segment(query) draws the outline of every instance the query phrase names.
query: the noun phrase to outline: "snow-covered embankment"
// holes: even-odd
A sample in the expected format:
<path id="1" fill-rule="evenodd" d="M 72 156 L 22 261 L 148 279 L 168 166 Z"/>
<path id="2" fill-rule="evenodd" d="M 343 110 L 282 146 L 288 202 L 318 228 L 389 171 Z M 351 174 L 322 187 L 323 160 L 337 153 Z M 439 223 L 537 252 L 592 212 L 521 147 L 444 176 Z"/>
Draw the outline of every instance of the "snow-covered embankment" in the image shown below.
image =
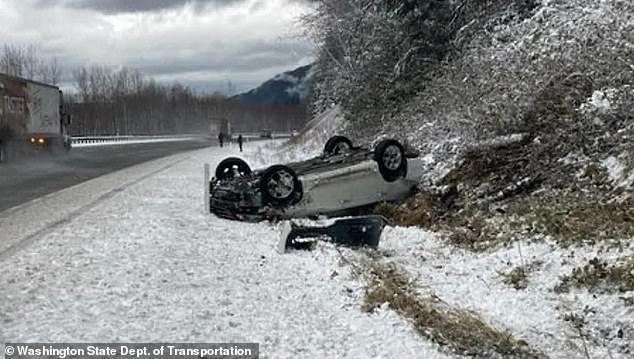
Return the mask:
<path id="1" fill-rule="evenodd" d="M 300 252 L 284 255 L 276 254 L 277 227 L 266 223 L 250 224 L 224 221 L 203 212 L 203 161 L 214 165 L 228 155 L 235 155 L 236 148 L 211 148 L 161 159 L 98 178 L 15 209 L 0 214 L 0 267 L 0 342 L 20 341 L 93 342 L 127 341 L 260 342 L 261 358 L 300 358 L 333 357 L 368 358 L 445 357 L 435 345 L 420 338 L 409 324 L 389 310 L 367 315 L 360 310 L 361 284 L 351 280 L 346 267 L 341 265 L 335 251 L 324 248 L 315 252 Z"/>

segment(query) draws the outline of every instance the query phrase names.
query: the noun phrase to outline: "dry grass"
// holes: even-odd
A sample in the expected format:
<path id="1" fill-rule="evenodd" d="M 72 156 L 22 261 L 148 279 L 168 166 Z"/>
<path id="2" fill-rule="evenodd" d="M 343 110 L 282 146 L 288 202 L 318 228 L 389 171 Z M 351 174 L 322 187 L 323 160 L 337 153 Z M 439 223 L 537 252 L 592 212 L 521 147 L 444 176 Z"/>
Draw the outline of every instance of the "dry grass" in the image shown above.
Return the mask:
<path id="1" fill-rule="evenodd" d="M 419 296 L 412 287 L 406 275 L 393 265 L 386 265 L 376 261 L 365 263 L 370 275 L 370 283 L 366 290 L 364 309 L 370 311 L 385 303 L 389 303 L 391 307 L 402 316 L 411 320 L 420 334 L 448 348 L 457 353 L 482 358 L 488 358 L 495 355 L 516 358 L 542 358 L 546 356 L 530 348 L 526 342 L 515 338 L 512 334 L 497 329 L 484 322 L 477 314 L 464 310 L 452 308 L 443 303 L 437 298 Z"/>
<path id="2" fill-rule="evenodd" d="M 402 204 L 382 203 L 374 208 L 373 213 L 380 214 L 389 219 L 391 223 L 406 227 L 415 226 L 445 233 L 452 244 L 474 250 L 483 250 L 489 248 L 496 243 L 494 232 L 487 223 L 483 213 L 473 208 L 461 209 L 456 206 L 456 193 L 453 188 L 442 193 L 419 192 Z"/>
<path id="3" fill-rule="evenodd" d="M 585 265 L 581 267 L 575 268 L 571 274 L 563 276 L 560 283 L 554 290 L 560 293 L 567 292 L 572 288 L 586 288 L 590 291 L 595 292 L 613 292 L 617 291 L 621 292 L 634 291 L 634 259 L 630 258 L 622 263 L 610 265 L 608 263 L 597 258 L 594 258 Z"/>
<path id="4" fill-rule="evenodd" d="M 521 265 L 514 268 L 508 272 L 504 273 L 499 273 L 502 278 L 502 282 L 518 290 L 525 289 L 527 288 L 529 283 L 528 278 L 529 274 L 539 268 L 544 263 L 540 261 L 536 261 L 526 265 Z"/>
<path id="5" fill-rule="evenodd" d="M 603 241 L 624 239 L 634 237 L 634 198 L 630 198 L 622 202 L 603 202 L 605 197 L 595 196 L 579 193 L 569 193 L 562 195 L 553 195 L 528 200 L 514 204 L 512 208 L 513 212 L 523 217 L 522 222 L 530 224 L 532 232 L 552 236 L 561 246 L 568 246 L 574 244 L 592 244 Z"/>
<path id="6" fill-rule="evenodd" d="M 374 212 L 382 215 L 399 225 L 407 227 L 412 226 L 418 226 L 428 228 L 432 226 L 441 213 L 436 203 L 436 200 L 432 194 L 420 192 L 416 194 L 405 203 L 399 206 L 391 203 L 381 203 L 375 207 Z"/>
<path id="7" fill-rule="evenodd" d="M 609 196 L 603 189 L 595 186 L 593 191 L 579 190 L 549 191 L 537 196 L 519 196 L 508 201 L 500 211 L 472 206 L 465 208 L 448 205 L 437 196 L 429 193 L 419 193 L 401 205 L 384 203 L 375 208 L 375 212 L 383 215 L 396 225 L 405 226 L 417 226 L 444 234 L 446 239 L 454 245 L 476 251 L 482 251 L 502 245 L 508 245 L 521 238 L 525 239 L 550 237 L 563 247 L 588 244 L 615 242 L 634 237 L 634 196 L 621 201 L 606 201 Z M 596 181 L 598 186 L 603 175 L 601 171 L 594 171 L 590 165 L 588 180 Z"/>
<path id="8" fill-rule="evenodd" d="M 507 273 L 499 273 L 503 278 L 503 282 L 508 285 L 518 290 L 525 289 L 528 287 L 528 272 L 524 266 L 518 266 L 513 269 Z"/>
<path id="9" fill-rule="evenodd" d="M 501 244 L 505 244 L 509 242 L 508 238 L 499 235 L 498 229 L 487 221 L 487 217 L 485 213 L 478 210 L 472 209 L 460 212 L 453 216 L 446 222 L 437 224 L 436 229 L 449 234 L 447 237 L 449 242 L 457 246 L 477 251 L 483 251 Z"/>
<path id="10" fill-rule="evenodd" d="M 418 193 L 403 204 L 382 203 L 374 208 L 373 213 L 380 214 L 389 219 L 390 223 L 404 227 L 417 226 L 445 234 L 449 242 L 454 245 L 476 251 L 482 251 L 493 247 L 503 242 L 509 242 L 504 238 L 499 236 L 495 227 L 487 222 L 487 215 L 483 211 L 473 208 L 458 210 L 429 193 Z"/>

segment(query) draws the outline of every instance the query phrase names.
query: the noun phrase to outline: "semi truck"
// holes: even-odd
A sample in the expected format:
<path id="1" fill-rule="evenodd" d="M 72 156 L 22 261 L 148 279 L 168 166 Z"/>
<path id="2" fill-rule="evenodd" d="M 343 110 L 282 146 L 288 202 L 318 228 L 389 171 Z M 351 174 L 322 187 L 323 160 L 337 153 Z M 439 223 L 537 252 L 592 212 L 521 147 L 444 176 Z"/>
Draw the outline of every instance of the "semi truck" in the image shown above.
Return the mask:
<path id="1" fill-rule="evenodd" d="M 218 117 L 210 118 L 210 134 L 213 139 L 218 138 L 219 134 L 223 134 L 228 141 L 231 139 L 231 126 L 229 120 L 225 118 Z"/>
<path id="2" fill-rule="evenodd" d="M 50 152 L 59 152 L 69 151 L 71 147 L 71 141 L 69 129 L 71 122 L 71 116 L 65 110 L 62 91 L 56 86 L 12 76 L 0 73 L 0 161 L 6 161 L 12 158 L 29 153 L 45 151 Z"/>

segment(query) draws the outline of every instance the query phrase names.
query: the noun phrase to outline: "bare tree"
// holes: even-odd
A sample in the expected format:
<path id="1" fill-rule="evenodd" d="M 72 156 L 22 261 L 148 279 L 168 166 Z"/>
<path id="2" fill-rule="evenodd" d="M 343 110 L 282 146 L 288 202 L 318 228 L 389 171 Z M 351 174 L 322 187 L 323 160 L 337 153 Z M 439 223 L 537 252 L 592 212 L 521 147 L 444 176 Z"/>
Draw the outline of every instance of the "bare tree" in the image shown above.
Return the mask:
<path id="1" fill-rule="evenodd" d="M 4 44 L 3 51 L 0 57 L 0 68 L 3 73 L 14 76 L 23 77 L 25 70 L 25 55 L 23 49 L 14 45 Z"/>
<path id="2" fill-rule="evenodd" d="M 264 128 L 275 130 L 285 130 L 291 128 L 298 128 L 304 123 L 307 116 L 304 107 L 300 105 L 246 105 L 222 96 L 212 96 L 196 95 L 191 88 L 178 83 L 164 85 L 144 76 L 138 71 L 125 68 L 115 70 L 105 67 L 94 66 L 90 68 L 82 68 L 72 71 L 79 100 L 71 105 L 75 119 L 73 130 L 74 134 L 98 135 L 119 134 L 199 133 L 205 134 L 209 130 L 209 118 L 218 117 L 228 118 L 232 123 L 232 127 L 243 130 L 258 130 Z"/>
<path id="3" fill-rule="evenodd" d="M 61 64 L 56 57 L 49 59 L 44 59 L 40 56 L 38 47 L 32 44 L 27 46 L 18 46 L 5 43 L 0 54 L 0 72 L 19 77 L 23 77 L 30 80 L 38 80 L 55 85 L 59 85 L 63 73 Z"/>
<path id="4" fill-rule="evenodd" d="M 40 78 L 43 82 L 51 84 L 56 86 L 59 85 L 62 75 L 62 67 L 58 61 L 57 57 L 54 57 L 47 63 L 42 62 L 40 66 L 39 71 Z"/>
<path id="5" fill-rule="evenodd" d="M 41 61 L 38 55 L 38 51 L 36 45 L 29 45 L 24 51 L 24 77 L 28 79 L 34 80 L 38 74 L 41 66 Z"/>

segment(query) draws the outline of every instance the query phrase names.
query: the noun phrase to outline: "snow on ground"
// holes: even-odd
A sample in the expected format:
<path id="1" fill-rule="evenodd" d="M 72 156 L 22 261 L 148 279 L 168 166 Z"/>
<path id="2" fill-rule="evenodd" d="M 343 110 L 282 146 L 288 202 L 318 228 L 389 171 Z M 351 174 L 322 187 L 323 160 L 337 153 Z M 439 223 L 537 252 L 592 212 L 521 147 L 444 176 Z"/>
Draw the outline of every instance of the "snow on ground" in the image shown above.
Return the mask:
<path id="1" fill-rule="evenodd" d="M 554 358 L 631 358 L 634 351 L 634 307 L 626 306 L 623 293 L 611 294 L 592 294 L 585 290 L 572 289 L 569 294 L 555 294 L 552 289 L 559 283 L 559 276 L 571 273 L 573 268 L 587 264 L 590 259 L 597 257 L 607 260 L 619 258 L 634 254 L 634 243 L 625 243 L 623 247 L 605 248 L 590 247 L 563 249 L 547 242 L 519 244 L 512 248 L 506 248 L 483 253 L 475 253 L 449 246 L 432 233 L 413 228 L 387 228 L 382 238 L 381 247 L 388 260 L 396 262 L 413 277 L 418 288 L 424 294 L 434 294 L 454 307 L 468 309 L 480 314 L 483 319 L 499 328 L 509 330 L 517 337 L 525 340 L 533 347 Z M 537 269 L 530 273 L 528 288 L 517 290 L 503 283 L 501 273 L 507 273 L 517 266 L 536 263 Z M 580 339 L 580 331 L 563 317 L 570 314 L 585 317 L 586 323 L 583 329 L 584 339 Z M 586 355 L 584 346 L 588 348 L 589 356 Z"/>
<path id="2" fill-rule="evenodd" d="M 359 311 L 364 289 L 330 246 L 321 244 L 316 251 L 277 254 L 278 226 L 263 223 L 251 224 L 226 221 L 204 213 L 202 165 L 206 161 L 214 165 L 226 156 L 242 155 L 255 169 L 290 157 L 307 157 L 305 152 L 274 154 L 282 143 L 277 140 L 263 146 L 248 146 L 249 153 L 236 154 L 236 146 L 203 150 L 164 158 L 104 176 L 0 214 L 0 299 L 0 341 L 252 341 L 261 343 L 262 358 L 318 357 L 381 358 L 438 358 L 450 356 L 417 334 L 410 325 L 388 308 L 370 315 Z M 627 358 L 634 350 L 634 307 L 625 305 L 627 297 L 622 294 L 595 294 L 575 289 L 564 295 L 553 292 L 561 276 L 597 257 L 610 260 L 634 254 L 634 243 L 612 248 L 584 247 L 563 249 L 547 241 L 517 244 L 513 247 L 476 253 L 450 247 L 434 234 L 419 229 L 387 227 L 382 238 L 381 252 L 408 272 L 422 295 L 434 294 L 453 307 L 471 310 L 499 329 L 507 330 L 553 358 L 586 358 L 586 348 L 590 358 Z M 501 273 L 538 262 L 530 273 L 528 288 L 519 291 L 503 283 Z M 573 314 L 587 321 L 581 332 L 564 318 Z"/>
<path id="3" fill-rule="evenodd" d="M 235 147 L 198 150 L 150 162 L 95 179 L 0 214 L 0 341 L 132 342 L 173 341 L 206 342 L 260 342 L 261 358 L 447 358 L 434 344 L 420 337 L 409 324 L 389 310 L 369 315 L 360 311 L 361 285 L 351 278 L 347 267 L 342 267 L 335 251 L 326 246 L 314 252 L 294 252 L 282 255 L 276 253 L 277 227 L 266 223 L 250 224 L 222 220 L 204 212 L 202 162 L 214 165 L 228 155 L 235 155 Z"/>
<path id="4" fill-rule="evenodd" d="M 325 144 L 329 138 L 335 135 L 343 133 L 342 131 L 345 125 L 341 107 L 336 105 L 318 115 L 305 126 L 303 131 L 299 134 L 298 139 L 294 142 L 289 142 L 282 150 L 277 153 L 277 157 L 282 161 L 286 162 L 297 161 L 310 157 L 316 156 L 322 153 Z"/>
<path id="5" fill-rule="evenodd" d="M 634 241 L 616 246 L 572 247 L 565 250 L 547 239 L 533 242 L 521 242 L 512 247 L 478 253 L 456 248 L 439 239 L 436 234 L 417 228 L 387 227 L 382 237 L 380 247 L 387 260 L 396 263 L 413 277 L 415 285 L 425 297 L 434 294 L 453 307 L 470 310 L 480 315 L 485 321 L 502 330 L 506 330 L 552 358 L 617 358 L 631 358 L 634 351 L 634 307 L 626 305 L 627 301 L 634 299 L 626 294 L 593 294 L 585 290 L 571 289 L 569 294 L 556 294 L 553 289 L 560 281 L 560 276 L 571 273 L 574 268 L 585 266 L 593 257 L 612 262 L 617 259 L 634 255 Z M 306 158 L 309 154 L 298 150 L 291 154 L 287 149 L 279 154 L 279 143 L 262 147 L 245 157 L 249 163 L 255 162 L 262 166 L 282 161 L 287 157 Z M 519 266 L 532 266 L 536 268 L 529 273 L 528 289 L 517 290 L 504 283 L 501 273 L 507 273 Z M 603 162 L 614 181 L 624 174 L 617 160 L 613 159 Z M 564 319 L 571 315 L 585 318 L 586 323 L 581 332 L 569 321 Z M 442 167 L 431 157 L 430 166 Z"/>

